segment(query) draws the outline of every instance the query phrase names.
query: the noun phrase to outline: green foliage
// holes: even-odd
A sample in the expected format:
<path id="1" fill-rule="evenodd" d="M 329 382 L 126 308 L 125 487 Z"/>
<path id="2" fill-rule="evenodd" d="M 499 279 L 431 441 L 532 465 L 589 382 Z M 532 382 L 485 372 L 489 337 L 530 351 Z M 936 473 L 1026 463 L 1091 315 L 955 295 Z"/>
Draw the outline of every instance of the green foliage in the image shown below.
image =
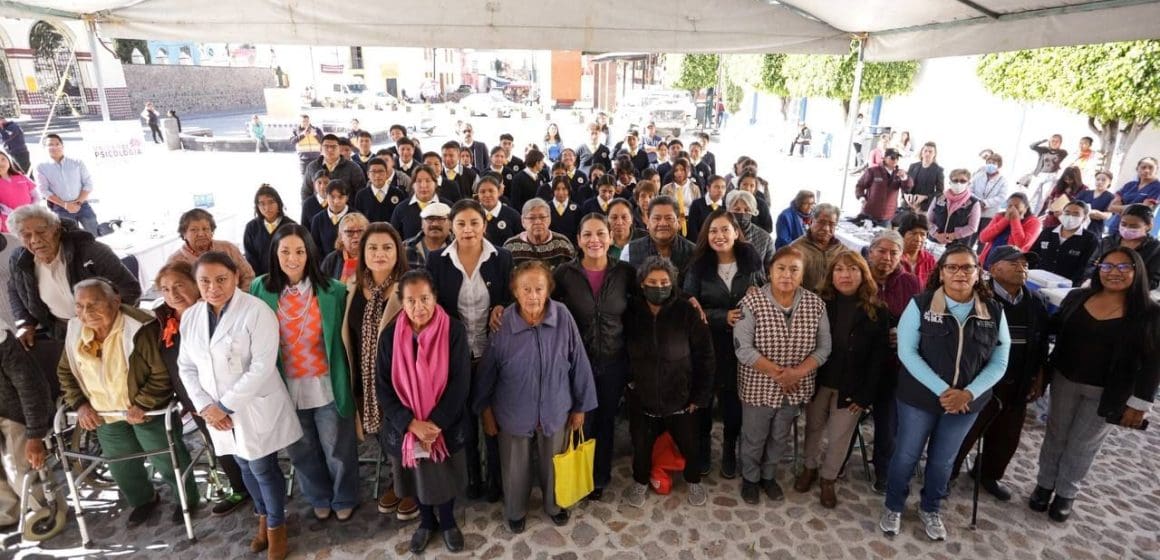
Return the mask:
<path id="1" fill-rule="evenodd" d="M 688 54 L 680 59 L 680 75 L 673 83 L 673 87 L 680 89 L 697 90 L 716 86 L 718 79 L 718 55 L 712 54 Z"/>
<path id="2" fill-rule="evenodd" d="M 760 80 L 759 89 L 768 93 L 771 93 L 780 97 L 788 97 L 787 81 L 783 70 L 786 59 L 788 55 L 779 53 L 763 54 L 760 72 Z"/>
<path id="3" fill-rule="evenodd" d="M 140 51 L 144 58 L 146 64 L 150 63 L 151 59 L 148 47 L 146 41 L 142 40 L 120 39 L 114 39 L 114 51 L 119 60 L 124 64 L 132 64 L 132 54 L 135 49 Z"/>
<path id="4" fill-rule="evenodd" d="M 730 81 L 726 86 L 725 104 L 727 110 L 731 113 L 736 113 L 740 111 L 741 103 L 743 101 L 744 93 L 742 87 Z"/>
<path id="5" fill-rule="evenodd" d="M 56 51 L 67 44 L 63 35 L 51 24 L 44 21 L 38 21 L 32 27 L 30 33 L 30 45 L 34 51 L 37 57 L 46 60 L 54 58 Z"/>
<path id="6" fill-rule="evenodd" d="M 781 75 L 784 80 L 784 86 L 789 95 L 797 97 L 823 97 L 848 101 L 851 97 L 856 59 L 856 54 L 852 52 L 846 56 L 816 55 L 786 55 L 781 67 Z M 903 94 L 911 90 L 919 67 L 917 61 L 900 61 L 896 62 L 868 62 L 864 64 L 860 95 L 863 100 L 880 95 L 886 97 Z"/>
<path id="7" fill-rule="evenodd" d="M 1160 117 L 1160 40 L 1141 41 L 1049 48 L 991 54 L 981 57 L 976 69 L 977 74 L 986 88 L 1000 97 L 1021 101 L 1052 103 L 1103 121 L 1143 121 Z"/>
<path id="8" fill-rule="evenodd" d="M 727 54 L 722 56 L 722 65 L 726 80 L 744 87 L 755 89 L 760 88 L 761 71 L 763 55 L 757 54 Z"/>

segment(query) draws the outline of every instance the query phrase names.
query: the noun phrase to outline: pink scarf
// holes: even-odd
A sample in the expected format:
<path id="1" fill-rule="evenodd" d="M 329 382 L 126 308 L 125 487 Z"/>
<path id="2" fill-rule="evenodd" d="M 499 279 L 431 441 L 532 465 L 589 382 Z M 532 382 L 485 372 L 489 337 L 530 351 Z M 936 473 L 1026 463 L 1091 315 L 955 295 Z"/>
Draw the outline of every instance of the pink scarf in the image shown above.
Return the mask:
<path id="1" fill-rule="evenodd" d="M 397 320 L 393 343 L 395 350 L 391 373 L 393 385 L 403 405 L 411 410 L 416 419 L 426 421 L 446 388 L 449 374 L 449 316 L 439 306 L 435 306 L 435 313 L 428 326 L 418 333 L 418 354 L 415 348 L 413 331 L 404 311 Z M 419 442 L 414 434 L 405 430 L 402 446 L 403 467 L 414 468 L 417 464 L 413 449 Z M 431 446 L 430 459 L 436 463 L 446 459 L 449 454 L 442 433 Z"/>
<path id="2" fill-rule="evenodd" d="M 947 212 L 948 216 L 952 214 L 964 206 L 970 200 L 972 193 L 969 187 L 962 192 L 961 194 L 955 195 L 949 188 L 944 190 L 943 194 L 947 201 Z"/>

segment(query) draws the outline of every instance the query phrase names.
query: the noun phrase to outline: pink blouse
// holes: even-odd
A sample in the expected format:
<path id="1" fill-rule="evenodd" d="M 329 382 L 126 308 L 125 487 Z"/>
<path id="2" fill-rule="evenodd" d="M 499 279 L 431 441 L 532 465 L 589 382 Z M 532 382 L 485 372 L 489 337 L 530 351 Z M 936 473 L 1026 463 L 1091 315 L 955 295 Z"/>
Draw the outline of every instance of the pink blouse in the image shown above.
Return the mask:
<path id="1" fill-rule="evenodd" d="M 0 232 L 9 232 L 7 221 L 8 217 L 16 208 L 39 201 L 36 185 L 24 175 L 10 174 L 8 178 L 0 177 Z"/>

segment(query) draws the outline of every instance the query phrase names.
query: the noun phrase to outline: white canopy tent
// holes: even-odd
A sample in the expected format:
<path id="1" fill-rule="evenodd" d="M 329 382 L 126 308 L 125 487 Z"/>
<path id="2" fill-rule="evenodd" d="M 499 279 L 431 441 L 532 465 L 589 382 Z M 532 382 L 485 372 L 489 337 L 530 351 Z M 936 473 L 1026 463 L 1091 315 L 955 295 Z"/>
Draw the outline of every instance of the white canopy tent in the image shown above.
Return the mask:
<path id="1" fill-rule="evenodd" d="M 219 41 L 284 44 L 581 50 L 591 52 L 631 51 L 674 52 L 775 52 L 813 54 L 846 54 L 855 40 L 859 56 L 851 105 L 857 107 L 863 57 L 874 62 L 975 54 L 1042 47 L 1159 38 L 1160 0 L 673 0 L 666 3 L 607 0 L 552 1 L 536 0 L 431 0 L 417 4 L 370 6 L 345 0 L 245 0 L 226 2 L 175 0 L 0 0 L 0 17 L 73 19 L 89 22 L 91 49 L 96 50 L 95 32 L 107 37 L 166 40 Z M 108 119 L 103 87 L 98 83 L 103 113 Z"/>

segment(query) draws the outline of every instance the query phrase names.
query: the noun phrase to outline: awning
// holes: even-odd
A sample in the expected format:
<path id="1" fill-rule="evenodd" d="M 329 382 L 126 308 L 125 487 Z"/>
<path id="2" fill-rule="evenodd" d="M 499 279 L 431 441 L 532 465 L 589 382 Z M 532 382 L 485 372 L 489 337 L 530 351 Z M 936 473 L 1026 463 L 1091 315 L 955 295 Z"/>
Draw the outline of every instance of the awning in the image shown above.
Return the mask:
<path id="1" fill-rule="evenodd" d="M 104 37 L 193 41 L 495 49 L 546 49 L 603 52 L 728 52 L 847 53 L 852 35 L 865 37 L 865 53 L 868 60 L 916 59 L 1054 46 L 1154 38 L 1159 36 L 1160 2 L 1147 0 L 675 0 L 671 2 L 628 2 L 601 0 L 562 3 L 527 0 L 431 0 L 404 10 L 341 0 L 249 0 L 230 2 L 192 2 L 181 0 L 0 0 L 0 17 L 94 19 Z"/>

